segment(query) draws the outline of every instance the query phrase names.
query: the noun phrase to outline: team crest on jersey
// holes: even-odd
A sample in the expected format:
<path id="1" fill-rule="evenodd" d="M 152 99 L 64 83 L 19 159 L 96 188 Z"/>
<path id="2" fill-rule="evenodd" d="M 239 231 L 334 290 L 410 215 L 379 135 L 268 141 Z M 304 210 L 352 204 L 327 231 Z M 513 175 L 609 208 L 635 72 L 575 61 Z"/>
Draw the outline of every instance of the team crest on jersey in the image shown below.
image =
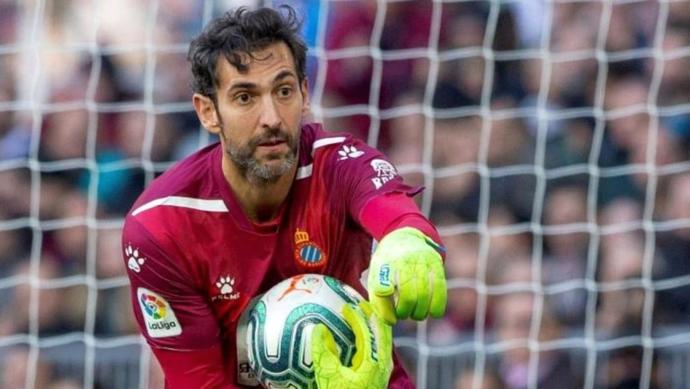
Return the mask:
<path id="1" fill-rule="evenodd" d="M 295 241 L 295 248 L 294 255 L 295 259 L 301 266 L 309 268 L 314 268 L 322 266 L 326 263 L 327 257 L 326 253 L 319 245 L 311 240 L 309 235 L 306 231 L 299 229 L 296 229 L 294 237 Z"/>

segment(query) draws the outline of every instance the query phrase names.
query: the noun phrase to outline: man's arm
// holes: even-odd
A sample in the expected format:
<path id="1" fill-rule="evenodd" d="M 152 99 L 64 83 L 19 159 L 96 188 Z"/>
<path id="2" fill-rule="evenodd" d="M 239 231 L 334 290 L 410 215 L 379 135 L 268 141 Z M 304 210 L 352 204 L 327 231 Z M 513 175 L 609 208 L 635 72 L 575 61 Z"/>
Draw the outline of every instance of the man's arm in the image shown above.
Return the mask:
<path id="1" fill-rule="evenodd" d="M 151 347 L 164 372 L 168 388 L 233 388 L 232 381 L 227 375 L 220 340 L 220 329 L 204 296 L 194 288 L 189 275 L 185 274 L 182 266 L 172 261 L 156 242 L 155 238 L 134 218 L 130 216 L 126 221 L 123 231 L 123 241 L 124 258 L 131 286 L 131 296 L 135 317 L 141 332 Z"/>
<path id="2" fill-rule="evenodd" d="M 438 234 L 433 226 L 421 213 L 411 198 L 423 189 L 406 185 L 394 167 L 381 152 L 358 140 L 346 136 L 343 143 L 315 153 L 315 167 L 319 158 L 323 158 L 326 168 L 320 170 L 325 187 L 337 189 L 333 194 L 352 220 L 380 242 L 372 257 L 369 268 L 370 281 L 372 274 L 385 274 L 390 284 L 385 286 L 385 290 L 372 282 L 368 282 L 368 295 L 376 315 L 390 325 L 400 318 L 410 316 L 421 320 L 429 315 L 440 316 L 445 309 L 447 295 L 442 260 L 442 248 Z M 413 387 L 399 363 L 395 362 L 395 367 L 389 382 L 392 388 Z M 408 283 L 399 283 L 398 274 L 410 275 Z M 396 252 L 399 247 L 404 247 L 401 254 Z M 380 269 L 388 269 L 386 274 Z M 398 299 L 394 299 L 397 291 Z"/>
<path id="3" fill-rule="evenodd" d="M 229 381 L 224 372 L 223 365 L 223 359 L 221 347 L 217 344 L 209 348 L 194 350 L 187 350 L 183 351 L 158 348 L 151 348 L 163 369 L 167 388 L 206 388 L 210 389 L 221 388 L 235 388 Z"/>

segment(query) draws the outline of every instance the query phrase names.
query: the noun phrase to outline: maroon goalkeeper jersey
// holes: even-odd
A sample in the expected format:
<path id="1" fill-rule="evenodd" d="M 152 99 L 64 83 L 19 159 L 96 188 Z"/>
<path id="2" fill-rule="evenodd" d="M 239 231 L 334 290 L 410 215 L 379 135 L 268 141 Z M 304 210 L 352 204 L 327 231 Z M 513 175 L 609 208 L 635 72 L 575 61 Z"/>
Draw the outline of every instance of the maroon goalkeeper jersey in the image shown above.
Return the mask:
<path id="1" fill-rule="evenodd" d="M 373 240 L 357 222 L 359 210 L 374 196 L 392 192 L 414 193 L 416 189 L 406 186 L 393 167 L 380 152 L 345 134 L 326 133 L 319 125 L 309 124 L 302 127 L 297 172 L 292 188 L 277 218 L 269 223 L 255 224 L 244 215 L 221 170 L 222 149 L 219 143 L 204 148 L 175 165 L 153 182 L 139 198 L 126 218 L 123 233 L 124 260 L 127 264 L 135 316 L 143 334 L 161 363 L 170 384 L 170 378 L 182 371 L 197 374 L 195 387 L 239 387 L 235 339 L 237 321 L 250 300 L 287 277 L 308 272 L 325 274 L 343 281 L 367 296 L 360 282 L 361 273 L 368 268 Z M 389 387 L 413 387 L 410 381 L 397 362 Z"/>

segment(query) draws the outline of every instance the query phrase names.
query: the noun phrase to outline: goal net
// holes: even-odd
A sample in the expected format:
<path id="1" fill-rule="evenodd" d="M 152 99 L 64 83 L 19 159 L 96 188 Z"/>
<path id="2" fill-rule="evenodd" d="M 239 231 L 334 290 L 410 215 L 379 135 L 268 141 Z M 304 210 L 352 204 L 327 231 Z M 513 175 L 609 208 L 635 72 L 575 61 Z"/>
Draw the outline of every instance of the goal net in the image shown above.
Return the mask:
<path id="1" fill-rule="evenodd" d="M 420 323 L 404 321 L 395 326 L 397 353 L 420 388 L 685 387 L 690 380 L 690 167 L 690 2 L 666 0 L 334 0 L 330 1 L 126 0 L 0 0 L 0 387 L 76 387 L 99 388 L 162 387 L 161 372 L 132 320 L 120 235 L 124 215 L 140 192 L 172 163 L 214 140 L 200 128 L 190 102 L 189 71 L 185 58 L 189 42 L 212 17 L 236 6 L 292 4 L 304 18 L 303 34 L 309 47 L 308 71 L 313 117 L 332 131 L 348 131 L 386 152 L 409 183 L 426 186 L 418 204 L 438 227 L 448 251 L 446 264 L 450 300 L 445 318 Z"/>

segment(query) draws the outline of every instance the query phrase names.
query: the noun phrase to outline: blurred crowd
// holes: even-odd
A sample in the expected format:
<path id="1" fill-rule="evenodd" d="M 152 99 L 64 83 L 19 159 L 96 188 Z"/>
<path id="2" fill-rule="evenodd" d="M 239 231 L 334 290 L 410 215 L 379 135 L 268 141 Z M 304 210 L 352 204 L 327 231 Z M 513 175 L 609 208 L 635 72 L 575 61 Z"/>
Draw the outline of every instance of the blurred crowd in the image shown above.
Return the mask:
<path id="1" fill-rule="evenodd" d="M 456 388 L 524 388 L 531 384 L 560 389 L 581 387 L 587 371 L 602 388 L 638 387 L 643 360 L 651 361 L 651 387 L 667 387 L 670 375 L 662 350 L 649 348 L 645 337 L 661 337 L 690 320 L 690 165 L 690 2 L 627 1 L 619 2 L 472 1 L 468 2 L 395 1 L 385 4 L 385 19 L 377 19 L 383 3 L 359 0 L 331 2 L 322 21 L 323 1 L 287 1 L 305 15 L 304 35 L 310 48 L 322 42 L 331 57 L 318 58 L 315 49 L 309 53 L 309 77 L 316 117 L 331 131 L 347 131 L 383 149 L 411 183 L 425 185 L 428 201 L 419 201 L 442 232 L 447 249 L 446 267 L 450 288 L 447 315 L 420 328 L 405 321 L 395 328 L 400 337 L 420 335 L 434 346 L 471 345 L 465 359 L 485 362 L 454 369 Z M 170 165 L 213 139 L 201 131 L 190 103 L 190 76 L 185 58 L 188 42 L 200 31 L 206 18 L 238 5 L 255 5 L 256 1 L 146 0 L 48 2 L 0 0 L 0 341 L 23 334 L 47 337 L 87 331 L 102 339 L 136 334 L 126 285 L 117 282 L 125 275 L 119 238 L 122 218 L 143 188 Z M 0 387 L 22 387 L 29 354 L 21 344 L 0 350 Z M 62 388 L 80 387 L 80 380 L 41 361 L 37 387 Z M 103 285 L 95 296 L 84 281 L 63 285 L 58 281 L 82 276 Z M 592 349 L 593 342 L 632 339 L 614 348 Z M 378 50 L 345 55 L 341 50 L 372 46 Z M 602 363 L 588 364 L 592 351 Z M 86 320 L 93 305 L 96 320 Z"/>

